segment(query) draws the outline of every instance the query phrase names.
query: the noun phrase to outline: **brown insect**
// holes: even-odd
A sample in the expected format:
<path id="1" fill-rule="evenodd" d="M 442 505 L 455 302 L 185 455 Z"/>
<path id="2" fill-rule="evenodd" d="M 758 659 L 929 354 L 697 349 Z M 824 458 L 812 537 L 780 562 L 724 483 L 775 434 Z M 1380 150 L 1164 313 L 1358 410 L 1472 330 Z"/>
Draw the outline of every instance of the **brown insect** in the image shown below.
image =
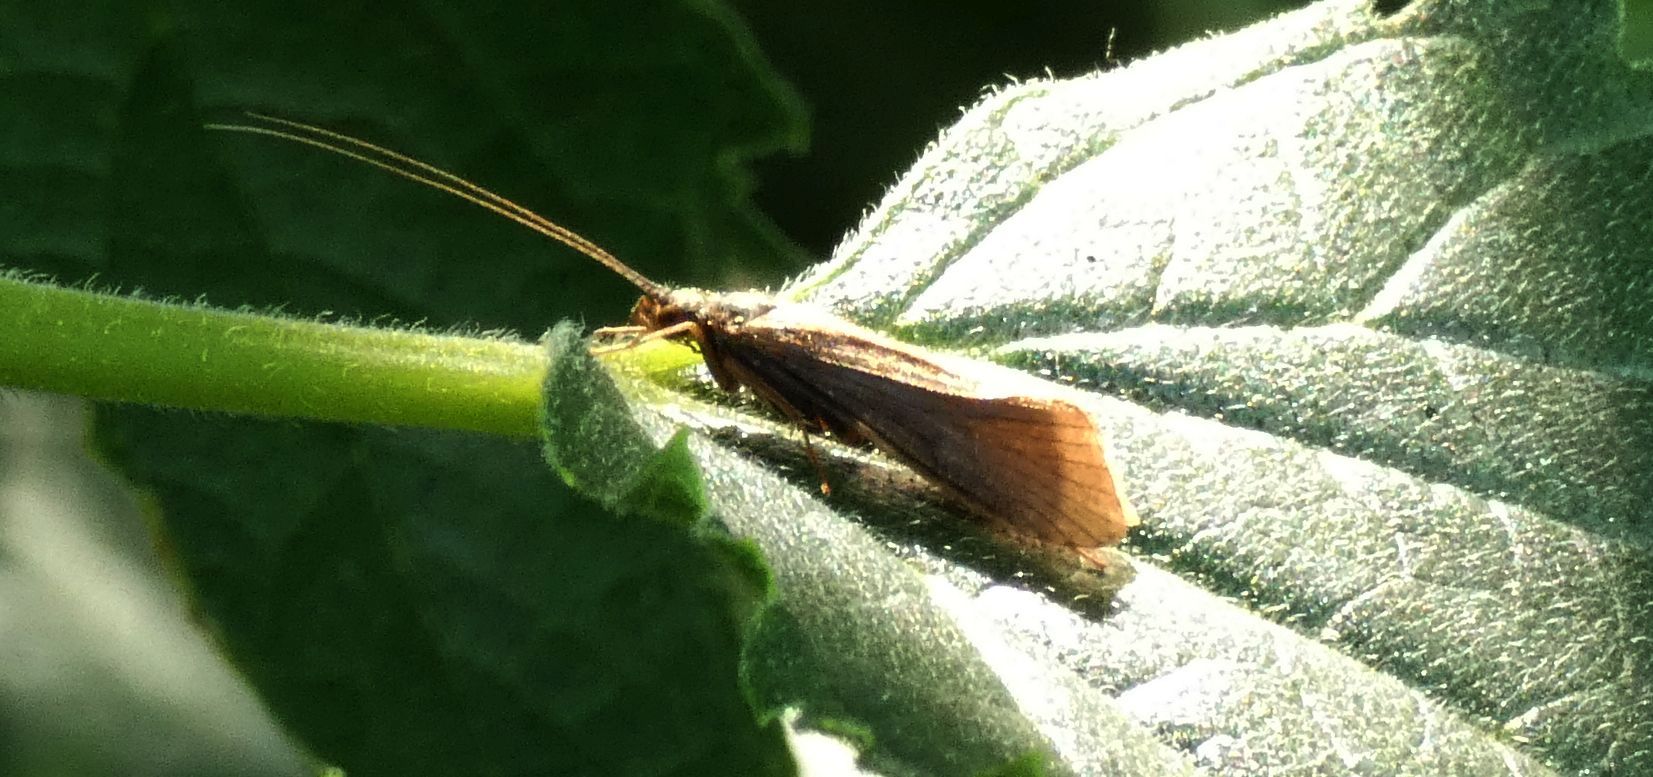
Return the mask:
<path id="1" fill-rule="evenodd" d="M 808 434 L 829 434 L 848 445 L 870 444 L 914 469 L 997 529 L 1045 544 L 1085 551 L 1118 543 L 1137 520 L 1106 458 L 1101 431 L 1073 392 L 1018 371 L 915 347 L 847 321 L 820 308 L 752 292 L 721 293 L 692 289 L 669 289 L 645 278 L 595 243 L 507 199 L 451 173 L 374 144 L 310 125 L 253 114 L 258 125 L 210 124 L 208 128 L 271 136 L 310 145 L 384 169 L 478 205 L 575 249 L 621 275 L 643 292 L 625 329 L 649 338 L 688 340 L 696 346 L 717 386 L 731 392 L 745 387 Z"/>

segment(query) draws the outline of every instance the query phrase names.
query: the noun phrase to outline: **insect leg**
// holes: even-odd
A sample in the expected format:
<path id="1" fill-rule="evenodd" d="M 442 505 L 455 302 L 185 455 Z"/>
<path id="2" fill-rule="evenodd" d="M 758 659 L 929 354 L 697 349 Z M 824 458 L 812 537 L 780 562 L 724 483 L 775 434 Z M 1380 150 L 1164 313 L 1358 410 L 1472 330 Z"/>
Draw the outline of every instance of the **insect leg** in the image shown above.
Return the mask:
<path id="1" fill-rule="evenodd" d="M 698 341 L 702 337 L 699 333 L 700 326 L 692 321 L 684 321 L 661 329 L 649 330 L 641 326 L 630 325 L 626 326 L 604 327 L 594 330 L 593 335 L 632 335 L 631 339 L 622 343 L 597 347 L 590 351 L 595 355 L 602 355 L 632 348 L 651 340 L 669 338 L 680 335 L 686 332 L 691 333 Z"/>
<path id="2" fill-rule="evenodd" d="M 819 479 L 819 487 L 822 495 L 831 496 L 831 487 L 825 469 L 812 445 L 810 431 L 800 424 L 799 429 L 802 434 L 806 455 L 814 468 Z M 821 425 L 824 427 L 824 420 Z"/>
<path id="3" fill-rule="evenodd" d="M 637 336 L 646 332 L 646 327 L 635 325 L 624 325 L 622 326 L 607 326 L 594 329 L 592 333 L 593 337 L 600 336 L 605 337 L 621 335 L 626 335 Z"/>

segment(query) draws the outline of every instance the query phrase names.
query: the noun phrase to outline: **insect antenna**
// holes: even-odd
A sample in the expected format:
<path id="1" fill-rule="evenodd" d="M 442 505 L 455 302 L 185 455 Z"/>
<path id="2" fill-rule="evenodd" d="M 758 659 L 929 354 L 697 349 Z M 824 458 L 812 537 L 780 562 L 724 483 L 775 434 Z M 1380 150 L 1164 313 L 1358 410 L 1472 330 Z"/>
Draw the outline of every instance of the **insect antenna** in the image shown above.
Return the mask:
<path id="1" fill-rule="evenodd" d="M 638 273 L 605 249 L 581 235 L 548 219 L 517 203 L 458 175 L 388 148 L 318 126 L 267 115 L 249 112 L 247 116 L 255 123 L 207 123 L 205 129 L 260 135 L 307 145 L 370 165 L 477 205 L 577 251 L 615 272 L 636 286 L 648 297 L 659 299 L 666 295 L 666 289 Z"/>

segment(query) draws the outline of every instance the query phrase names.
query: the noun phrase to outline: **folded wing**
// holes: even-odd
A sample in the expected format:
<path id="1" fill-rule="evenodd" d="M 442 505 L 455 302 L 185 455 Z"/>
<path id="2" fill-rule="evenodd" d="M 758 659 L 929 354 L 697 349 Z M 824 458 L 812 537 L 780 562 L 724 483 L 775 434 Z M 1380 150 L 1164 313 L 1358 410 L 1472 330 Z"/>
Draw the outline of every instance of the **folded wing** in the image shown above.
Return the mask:
<path id="1" fill-rule="evenodd" d="M 1117 544 L 1135 521 L 1105 457 L 1101 431 L 1088 412 L 1029 378 L 1021 382 L 1033 390 L 1004 392 L 993 380 L 977 380 L 961 360 L 941 358 L 851 325 L 819 329 L 788 322 L 767 332 L 748 329 L 729 352 L 761 396 L 808 421 L 869 441 L 951 493 L 999 528 L 1065 546 L 1087 548 Z M 1005 370 L 982 364 L 982 370 Z"/>

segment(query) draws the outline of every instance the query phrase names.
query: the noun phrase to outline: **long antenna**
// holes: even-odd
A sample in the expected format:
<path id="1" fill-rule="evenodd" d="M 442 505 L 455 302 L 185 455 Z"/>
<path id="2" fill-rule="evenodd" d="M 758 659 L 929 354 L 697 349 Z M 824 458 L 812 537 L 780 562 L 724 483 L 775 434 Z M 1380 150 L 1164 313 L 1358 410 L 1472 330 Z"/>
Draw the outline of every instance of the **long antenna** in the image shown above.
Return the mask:
<path id="1" fill-rule="evenodd" d="M 248 112 L 248 117 L 262 124 L 207 123 L 205 129 L 261 135 L 311 146 L 370 165 L 477 205 L 577 251 L 600 263 L 635 285 L 648 297 L 660 299 L 668 293 L 665 288 L 651 281 L 587 238 L 542 216 L 519 204 L 453 173 L 396 151 L 344 134 L 313 125 L 261 114 Z"/>

